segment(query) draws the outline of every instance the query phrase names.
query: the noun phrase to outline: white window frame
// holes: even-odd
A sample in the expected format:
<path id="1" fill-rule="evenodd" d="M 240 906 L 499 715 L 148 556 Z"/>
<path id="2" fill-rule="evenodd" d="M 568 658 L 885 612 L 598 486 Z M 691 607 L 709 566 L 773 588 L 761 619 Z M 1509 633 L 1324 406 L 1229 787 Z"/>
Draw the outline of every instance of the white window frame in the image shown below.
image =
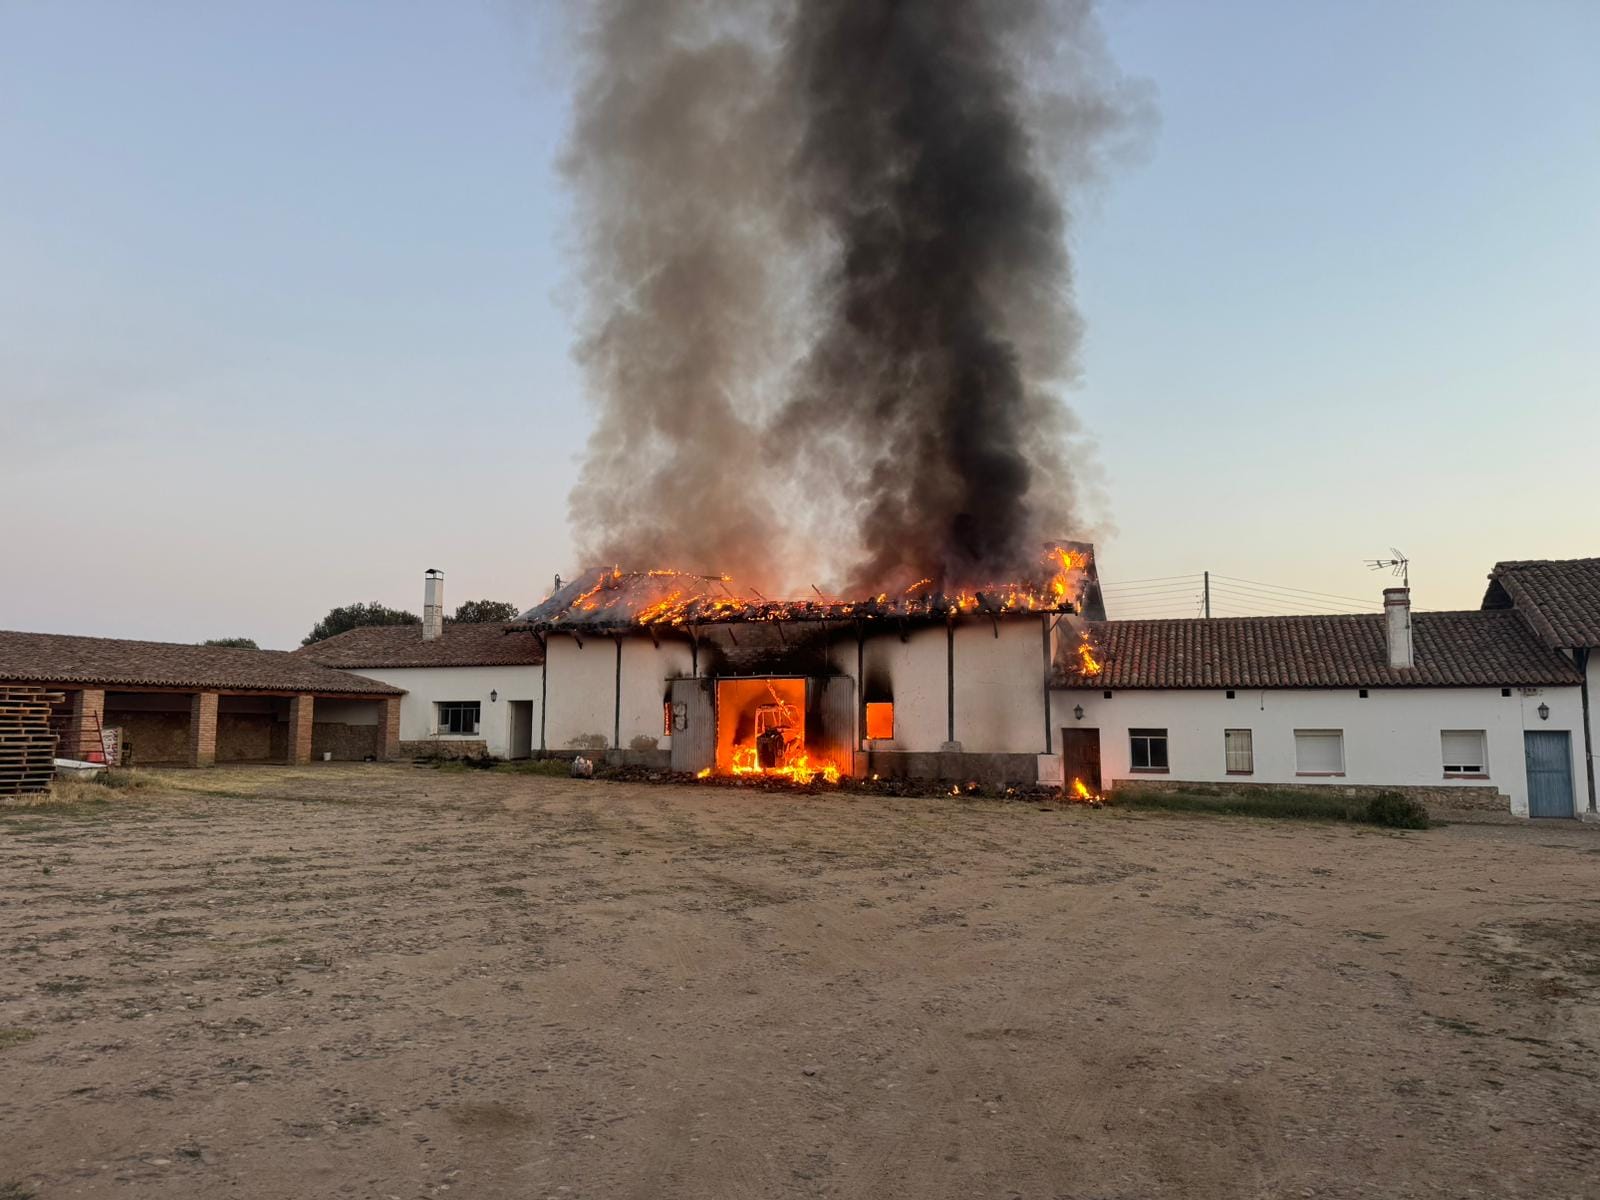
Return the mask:
<path id="1" fill-rule="evenodd" d="M 1344 731 L 1340 729 L 1297 729 L 1293 730 L 1295 742 L 1295 775 L 1302 777 L 1343 777 L 1346 773 L 1346 759 L 1344 741 Z M 1337 770 L 1306 769 L 1301 756 L 1301 739 L 1325 741 L 1331 741 L 1337 746 L 1338 756 Z"/>
<path id="2" fill-rule="evenodd" d="M 440 701 L 434 703 L 435 737 L 480 737 L 482 727 L 482 701 Z M 474 707 L 477 711 L 471 731 L 450 731 L 445 728 L 444 713 L 445 708 L 469 707 Z"/>
<path id="3" fill-rule="evenodd" d="M 1170 741 L 1168 728 L 1140 727 L 1129 729 L 1129 771 L 1135 773 L 1162 774 L 1170 773 Z M 1134 764 L 1134 745 L 1140 741 L 1145 742 L 1147 765 L 1141 766 Z M 1158 742 L 1160 746 L 1160 757 L 1164 760 L 1161 766 L 1152 765 L 1155 756 L 1153 752 Z"/>
<path id="4" fill-rule="evenodd" d="M 1489 779 L 1486 730 L 1460 729 L 1440 730 L 1441 759 L 1444 778 L 1475 779 Z M 1453 754 L 1447 739 L 1471 737 L 1477 739 L 1476 763 L 1468 761 L 1468 756 L 1458 753 Z M 1451 762 L 1452 757 L 1458 761 Z"/>
<path id="5" fill-rule="evenodd" d="M 1224 759 L 1225 773 L 1231 775 L 1246 775 L 1253 774 L 1253 730 L 1248 728 L 1232 728 L 1224 730 Z M 1238 736 L 1242 734 L 1242 749 L 1229 743 Z M 1242 767 L 1235 764 L 1242 761 Z"/>

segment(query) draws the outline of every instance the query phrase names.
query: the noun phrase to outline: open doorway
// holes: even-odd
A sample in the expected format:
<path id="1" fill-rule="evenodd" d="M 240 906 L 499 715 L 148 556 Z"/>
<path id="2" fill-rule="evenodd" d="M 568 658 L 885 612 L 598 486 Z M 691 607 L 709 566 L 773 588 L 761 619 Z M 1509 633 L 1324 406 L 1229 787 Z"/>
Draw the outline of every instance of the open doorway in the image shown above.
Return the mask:
<path id="1" fill-rule="evenodd" d="M 508 757 L 512 759 L 525 759 L 531 757 L 533 742 L 533 704 L 531 700 L 508 701 L 509 737 Z"/>
<path id="2" fill-rule="evenodd" d="M 808 746 L 807 701 L 806 680 L 794 677 L 719 679 L 716 685 L 716 736 L 715 763 L 718 773 L 782 775 L 807 783 L 816 774 L 832 779 L 840 774 L 838 764 L 817 757 Z"/>

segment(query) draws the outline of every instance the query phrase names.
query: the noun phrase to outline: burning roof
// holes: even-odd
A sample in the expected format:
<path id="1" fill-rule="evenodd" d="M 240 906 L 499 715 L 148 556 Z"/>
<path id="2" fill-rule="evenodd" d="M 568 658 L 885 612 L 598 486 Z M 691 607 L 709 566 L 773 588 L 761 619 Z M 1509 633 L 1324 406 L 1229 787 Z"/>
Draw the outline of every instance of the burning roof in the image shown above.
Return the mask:
<path id="1" fill-rule="evenodd" d="M 618 630 L 633 628 L 652 629 L 734 623 L 875 620 L 944 620 L 960 615 L 994 616 L 1027 612 L 1064 612 L 1103 616 L 1092 545 L 1080 542 L 1056 542 L 1046 546 L 1033 579 L 990 584 L 949 591 L 935 588 L 931 579 L 923 579 L 900 591 L 853 599 L 829 597 L 818 591 L 814 598 L 772 600 L 750 589 L 739 590 L 729 577 L 700 575 L 672 570 L 623 571 L 619 568 L 593 569 L 563 586 L 520 618 L 537 629 Z"/>

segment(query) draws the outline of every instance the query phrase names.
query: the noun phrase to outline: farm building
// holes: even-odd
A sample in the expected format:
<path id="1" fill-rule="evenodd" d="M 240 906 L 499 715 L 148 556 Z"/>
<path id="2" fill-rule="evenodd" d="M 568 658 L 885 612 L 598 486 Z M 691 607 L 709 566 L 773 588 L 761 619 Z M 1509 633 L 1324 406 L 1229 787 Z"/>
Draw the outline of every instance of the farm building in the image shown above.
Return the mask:
<path id="1" fill-rule="evenodd" d="M 63 757 L 90 758 L 106 753 L 106 730 L 120 731 L 111 748 L 133 764 L 205 766 L 217 762 L 306 762 L 326 754 L 337 760 L 385 759 L 396 755 L 401 689 L 376 680 L 328 668 L 289 653 L 93 637 L 0 631 L 0 684 L 44 684 L 66 697 L 57 714 Z"/>
<path id="2" fill-rule="evenodd" d="M 757 602 L 718 595 L 717 582 L 663 573 L 594 572 L 561 590 L 522 618 L 545 644 L 545 676 L 538 744 L 544 751 L 602 750 L 614 759 L 701 773 L 787 770 L 999 783 L 1058 783 L 1090 794 L 1120 786 L 1319 787 L 1353 794 L 1400 789 L 1437 809 L 1570 817 L 1592 810 L 1587 648 L 1574 644 L 1598 629 L 1600 588 L 1575 598 L 1570 571 L 1544 595 L 1548 629 L 1540 630 L 1529 583 L 1500 585 L 1520 595 L 1467 612 L 1412 613 L 1408 588 L 1386 589 L 1382 613 L 1151 621 L 1106 621 L 1088 546 L 1069 593 L 1040 607 L 1009 606 L 1001 595 L 902 602 Z"/>
<path id="3" fill-rule="evenodd" d="M 424 619 L 422 624 L 357 628 L 297 649 L 294 656 L 332 668 L 354 671 L 406 690 L 400 703 L 399 744 L 402 754 L 432 754 L 452 757 L 484 755 L 513 759 L 528 758 L 539 746 L 537 734 L 543 711 L 543 648 L 519 624 L 446 622 L 443 618 L 443 573 L 431 569 L 425 576 Z"/>

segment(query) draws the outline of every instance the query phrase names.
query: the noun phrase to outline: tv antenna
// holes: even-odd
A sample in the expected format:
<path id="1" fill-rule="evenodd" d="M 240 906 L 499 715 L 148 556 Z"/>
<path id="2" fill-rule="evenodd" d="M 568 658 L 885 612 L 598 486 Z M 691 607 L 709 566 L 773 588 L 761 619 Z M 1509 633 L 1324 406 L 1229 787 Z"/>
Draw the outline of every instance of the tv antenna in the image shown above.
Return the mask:
<path id="1" fill-rule="evenodd" d="M 1396 548 L 1391 547 L 1392 558 L 1366 560 L 1368 568 L 1372 570 L 1389 569 L 1393 575 L 1401 577 L 1404 587 L 1409 588 L 1409 561 L 1403 553 Z"/>

